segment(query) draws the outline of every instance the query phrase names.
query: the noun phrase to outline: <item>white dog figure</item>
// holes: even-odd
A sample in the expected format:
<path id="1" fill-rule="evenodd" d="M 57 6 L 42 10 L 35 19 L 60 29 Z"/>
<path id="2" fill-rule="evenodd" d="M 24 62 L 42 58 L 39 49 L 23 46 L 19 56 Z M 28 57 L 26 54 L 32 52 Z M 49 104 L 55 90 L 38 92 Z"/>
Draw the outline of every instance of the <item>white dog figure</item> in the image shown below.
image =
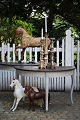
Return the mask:
<path id="1" fill-rule="evenodd" d="M 18 81 L 20 80 L 15 79 L 13 80 L 12 81 L 10 85 L 11 88 L 14 87 L 14 94 L 15 100 L 14 98 L 13 106 L 11 108 L 12 111 L 15 111 L 17 107 L 19 102 L 22 98 L 27 97 L 27 94 L 24 93 L 25 88 L 23 88 L 20 82 Z M 34 91 L 39 92 L 39 90 L 35 87 L 33 87 Z"/>

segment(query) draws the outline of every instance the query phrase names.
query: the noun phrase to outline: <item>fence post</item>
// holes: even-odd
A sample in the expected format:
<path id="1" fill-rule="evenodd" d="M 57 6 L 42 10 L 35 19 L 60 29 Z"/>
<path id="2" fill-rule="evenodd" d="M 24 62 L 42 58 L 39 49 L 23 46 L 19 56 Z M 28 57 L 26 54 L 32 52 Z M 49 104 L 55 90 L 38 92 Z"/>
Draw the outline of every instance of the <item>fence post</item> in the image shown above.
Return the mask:
<path id="1" fill-rule="evenodd" d="M 79 86 L 80 81 L 79 78 L 80 78 L 79 74 L 80 70 L 80 41 L 78 39 L 77 46 L 77 84 L 76 82 L 77 90 L 79 90 L 80 88 L 80 84 Z"/>
<path id="2" fill-rule="evenodd" d="M 72 55 L 73 57 L 72 53 L 73 55 L 72 50 L 73 48 L 74 50 L 72 43 L 71 30 L 66 30 L 66 34 L 65 45 L 65 66 L 73 66 L 72 59 Z M 71 77 L 69 76 L 70 77 L 66 77 L 65 80 L 65 91 L 68 90 L 72 89 L 71 88 Z"/>

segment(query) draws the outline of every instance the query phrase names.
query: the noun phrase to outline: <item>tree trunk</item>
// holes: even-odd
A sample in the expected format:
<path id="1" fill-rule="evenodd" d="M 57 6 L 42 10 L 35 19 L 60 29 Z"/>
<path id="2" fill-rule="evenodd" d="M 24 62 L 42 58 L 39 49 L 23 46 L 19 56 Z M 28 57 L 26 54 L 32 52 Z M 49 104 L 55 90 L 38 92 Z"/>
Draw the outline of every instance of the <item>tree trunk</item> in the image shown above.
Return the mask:
<path id="1" fill-rule="evenodd" d="M 50 4 L 49 9 L 50 10 L 49 13 L 48 25 L 49 37 L 53 37 L 53 23 L 54 15 L 54 11 L 53 0 L 50 0 Z"/>

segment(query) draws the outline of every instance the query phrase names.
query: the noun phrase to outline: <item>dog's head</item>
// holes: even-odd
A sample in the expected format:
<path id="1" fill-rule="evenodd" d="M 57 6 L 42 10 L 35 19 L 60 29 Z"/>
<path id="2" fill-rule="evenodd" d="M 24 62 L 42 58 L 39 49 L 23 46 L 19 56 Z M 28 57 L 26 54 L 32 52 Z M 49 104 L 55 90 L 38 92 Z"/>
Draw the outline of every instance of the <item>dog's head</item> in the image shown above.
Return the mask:
<path id="1" fill-rule="evenodd" d="M 17 85 L 17 86 L 21 86 L 21 82 L 20 84 L 19 80 L 15 79 L 13 80 L 12 81 L 10 85 L 10 87 L 13 87 Z"/>

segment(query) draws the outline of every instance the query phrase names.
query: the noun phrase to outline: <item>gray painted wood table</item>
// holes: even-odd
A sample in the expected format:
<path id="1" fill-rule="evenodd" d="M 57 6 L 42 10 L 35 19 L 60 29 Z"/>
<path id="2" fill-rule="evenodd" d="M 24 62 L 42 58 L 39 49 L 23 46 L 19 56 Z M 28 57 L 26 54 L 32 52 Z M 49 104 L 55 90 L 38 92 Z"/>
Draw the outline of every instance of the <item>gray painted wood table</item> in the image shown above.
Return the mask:
<path id="1" fill-rule="evenodd" d="M 28 66 L 30 67 L 24 66 L 17 66 L 15 67 L 16 71 L 17 78 L 19 75 L 23 76 L 32 77 L 36 77 L 34 78 L 39 77 L 43 77 L 45 79 L 45 83 L 46 97 L 46 105 L 45 110 L 48 111 L 48 106 L 49 108 L 48 103 L 48 98 L 49 84 L 49 79 L 55 77 L 64 77 L 71 76 L 72 83 L 71 88 L 70 94 L 72 105 L 73 103 L 73 94 L 74 82 L 75 78 L 74 80 L 75 76 L 75 67 L 71 66 L 64 66 L 58 67 L 55 69 L 39 69 L 38 66 Z"/>

